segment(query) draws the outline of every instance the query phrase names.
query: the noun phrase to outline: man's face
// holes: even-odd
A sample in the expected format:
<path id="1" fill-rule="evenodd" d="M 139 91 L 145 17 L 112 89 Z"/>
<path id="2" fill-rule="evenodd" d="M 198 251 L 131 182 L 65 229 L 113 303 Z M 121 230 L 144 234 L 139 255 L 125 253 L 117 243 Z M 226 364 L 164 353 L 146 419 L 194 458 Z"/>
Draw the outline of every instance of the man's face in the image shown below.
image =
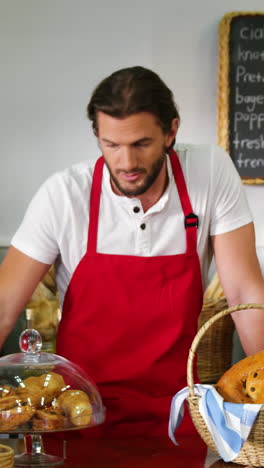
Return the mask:
<path id="1" fill-rule="evenodd" d="M 99 143 L 104 156 L 105 162 L 109 170 L 113 187 L 115 191 L 129 197 L 137 196 L 146 192 L 153 184 L 157 179 L 162 169 L 164 170 L 166 149 L 172 142 L 176 132 L 173 130 L 168 134 L 164 134 L 161 128 L 158 124 L 154 115 L 147 112 L 137 113 L 125 118 L 120 119 L 112 117 L 102 112 L 98 112 L 97 118 L 98 134 Z"/>

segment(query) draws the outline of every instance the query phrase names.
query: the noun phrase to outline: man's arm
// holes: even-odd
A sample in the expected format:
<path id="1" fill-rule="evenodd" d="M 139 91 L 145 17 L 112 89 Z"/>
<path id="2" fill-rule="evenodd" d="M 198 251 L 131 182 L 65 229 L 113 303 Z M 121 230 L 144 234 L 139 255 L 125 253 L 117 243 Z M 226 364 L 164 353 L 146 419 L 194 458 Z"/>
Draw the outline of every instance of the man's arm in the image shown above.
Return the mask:
<path id="1" fill-rule="evenodd" d="M 1 348 L 6 338 L 11 331 L 19 315 L 30 298 L 39 282 L 49 269 L 50 265 L 39 262 L 22 253 L 15 248 L 11 246 L 0 267 L 0 346 Z"/>
<path id="2" fill-rule="evenodd" d="M 264 304 L 264 282 L 256 254 L 255 245 L 255 236 L 253 222 L 240 228 L 224 234 L 213 236 L 212 241 L 215 256 L 217 271 L 227 299 L 229 306 L 240 304 L 253 303 L 259 303 Z M 242 345 L 246 354 L 253 354 L 264 348 L 264 310 L 260 309 L 248 309 L 250 310 L 240 311 L 232 314 L 240 339 Z"/>

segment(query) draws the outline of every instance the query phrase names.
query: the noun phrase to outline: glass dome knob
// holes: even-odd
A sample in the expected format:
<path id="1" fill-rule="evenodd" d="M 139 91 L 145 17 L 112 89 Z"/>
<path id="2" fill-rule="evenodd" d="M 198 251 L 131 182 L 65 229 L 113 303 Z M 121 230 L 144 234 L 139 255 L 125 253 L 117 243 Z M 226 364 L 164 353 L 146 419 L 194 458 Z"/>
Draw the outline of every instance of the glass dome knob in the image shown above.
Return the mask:
<path id="1" fill-rule="evenodd" d="M 25 329 L 21 334 L 19 339 L 19 343 L 21 351 L 25 353 L 38 353 L 41 351 L 42 345 L 42 340 L 41 336 L 37 330 L 33 329 Z"/>

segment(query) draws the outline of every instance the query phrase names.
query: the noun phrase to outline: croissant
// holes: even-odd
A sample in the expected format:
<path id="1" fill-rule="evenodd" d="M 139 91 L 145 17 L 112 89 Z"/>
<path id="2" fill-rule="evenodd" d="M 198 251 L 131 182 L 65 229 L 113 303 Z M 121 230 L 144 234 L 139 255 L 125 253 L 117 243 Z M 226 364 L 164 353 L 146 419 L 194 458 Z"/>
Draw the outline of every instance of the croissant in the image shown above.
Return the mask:
<path id="1" fill-rule="evenodd" d="M 33 376 L 29 377 L 22 381 L 20 386 L 17 390 L 17 394 L 20 398 L 22 403 L 28 403 L 38 408 L 42 407 L 49 406 L 54 398 L 58 395 L 65 386 L 64 380 L 62 376 L 56 373 L 50 372 L 37 377 Z"/>
<path id="2" fill-rule="evenodd" d="M 41 406 L 42 395 L 42 391 L 40 387 L 37 385 L 33 385 L 33 384 L 29 386 L 18 387 L 17 392 L 17 397 L 22 404 L 26 403 L 27 404 L 31 406 L 33 406 L 37 408 Z"/>
<path id="3" fill-rule="evenodd" d="M 33 429 L 37 431 L 48 431 L 69 428 L 69 424 L 67 418 L 63 414 L 61 410 L 51 407 L 44 410 L 37 410 L 32 420 L 33 424 Z"/>
<path id="4" fill-rule="evenodd" d="M 15 405 L 16 407 L 17 399 L 16 394 L 14 389 L 12 387 L 5 385 L 4 386 L 0 386 L 0 411 L 3 410 L 7 410 L 13 408 Z"/>
<path id="5" fill-rule="evenodd" d="M 0 385 L 0 398 L 1 398 L 14 395 L 16 394 L 15 390 L 11 386 L 5 385 L 4 386 Z"/>
<path id="6" fill-rule="evenodd" d="M 22 381 L 24 386 L 29 387 L 34 386 L 38 386 L 40 385 L 39 381 L 40 377 L 38 376 L 32 376 L 27 378 Z"/>
<path id="7" fill-rule="evenodd" d="M 0 399 L 0 410 L 7 410 L 13 408 L 17 403 L 17 397 L 15 396 L 9 396 Z"/>
<path id="8" fill-rule="evenodd" d="M 15 429 L 20 425 L 30 420 L 34 413 L 34 409 L 30 406 L 26 405 L 24 406 L 16 407 L 8 410 L 2 411 L 0 413 L 0 428 L 1 432 L 6 431 L 14 430 Z"/>
<path id="9" fill-rule="evenodd" d="M 71 422 L 74 426 L 86 426 L 90 423 L 92 414 L 92 407 L 88 395 L 84 392 L 80 390 L 66 390 L 57 398 L 56 405 L 57 407 L 64 411 L 66 415 L 68 415 Z"/>
<path id="10" fill-rule="evenodd" d="M 264 350 L 253 355 L 246 357 L 232 366 L 219 380 L 216 385 L 216 389 L 227 402 L 240 403 L 264 403 Z"/>
<path id="11" fill-rule="evenodd" d="M 50 372 L 46 374 L 42 374 L 39 378 L 39 382 L 45 401 L 45 405 L 47 405 L 51 404 L 51 403 L 55 397 L 57 397 L 66 386 L 65 382 L 62 376 L 59 374 L 52 372 Z"/>

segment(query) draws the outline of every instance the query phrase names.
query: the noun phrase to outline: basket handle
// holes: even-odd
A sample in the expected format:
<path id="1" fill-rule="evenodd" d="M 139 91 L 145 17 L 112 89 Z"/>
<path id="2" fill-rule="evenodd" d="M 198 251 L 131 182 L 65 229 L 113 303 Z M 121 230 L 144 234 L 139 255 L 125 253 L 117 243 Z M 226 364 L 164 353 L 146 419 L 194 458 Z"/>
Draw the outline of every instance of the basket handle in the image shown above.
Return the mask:
<path id="1" fill-rule="evenodd" d="M 264 304 L 259 304 L 254 303 L 250 304 L 240 304 L 226 309 L 221 311 L 215 315 L 210 318 L 199 330 L 194 338 L 189 352 L 187 364 L 187 382 L 189 390 L 189 395 L 194 397 L 194 389 L 193 368 L 193 364 L 195 353 L 200 342 L 202 337 L 211 325 L 219 319 L 234 312 L 242 310 L 251 309 L 264 309 Z"/>

